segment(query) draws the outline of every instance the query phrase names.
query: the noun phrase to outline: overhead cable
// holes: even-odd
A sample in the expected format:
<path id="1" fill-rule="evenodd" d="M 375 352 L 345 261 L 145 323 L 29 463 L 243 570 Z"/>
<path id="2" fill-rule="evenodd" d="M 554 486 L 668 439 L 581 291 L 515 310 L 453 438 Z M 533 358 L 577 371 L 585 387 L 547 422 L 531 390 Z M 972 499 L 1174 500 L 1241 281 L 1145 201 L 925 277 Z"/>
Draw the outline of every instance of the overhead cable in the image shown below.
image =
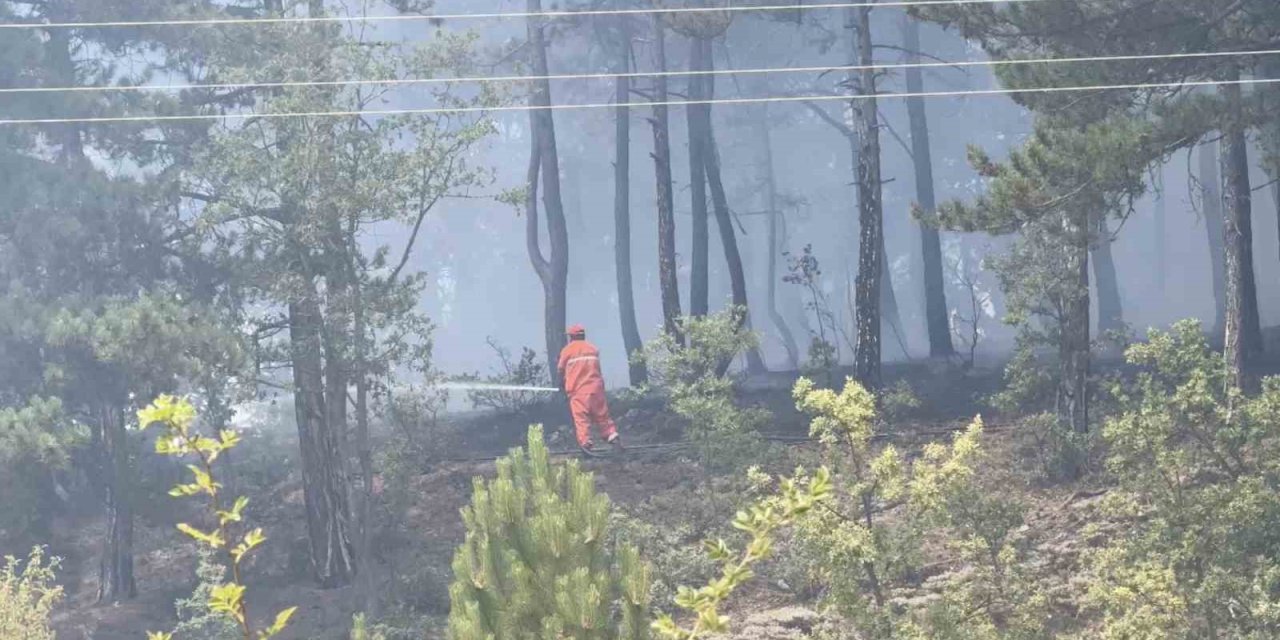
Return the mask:
<path id="1" fill-rule="evenodd" d="M 857 2 L 835 2 L 812 4 L 747 5 L 738 6 L 572 10 L 561 10 L 534 12 L 493 12 L 487 13 L 320 16 L 316 17 L 292 16 L 249 18 L 202 18 L 167 20 L 0 23 L 0 29 L 80 29 L 134 27 L 247 26 L 302 24 L 395 22 L 501 19 L 644 15 L 660 14 L 667 15 L 717 13 L 774 12 L 824 9 L 960 5 L 986 5 L 1012 3 L 1042 2 L 1048 0 L 885 0 Z"/>
<path id="2" fill-rule="evenodd" d="M 540 76 L 513 75 L 495 76 L 336 80 L 328 81 L 295 81 L 189 84 L 87 86 L 81 87 L 16 87 L 0 88 L 0 94 L 134 92 L 167 92 L 191 90 L 271 89 L 313 87 L 354 86 L 401 86 L 466 83 L 494 83 L 610 79 L 618 78 L 673 77 L 716 75 L 758 75 L 776 73 L 820 73 L 866 71 L 883 71 L 920 68 L 1003 66 L 1042 64 L 1138 61 L 1260 56 L 1280 54 L 1280 49 L 1250 51 L 1225 51 L 1045 58 L 947 62 L 943 61 L 861 65 L 788 67 L 736 69 L 645 71 L 618 73 L 555 74 Z"/>
<path id="3" fill-rule="evenodd" d="M 1192 88 L 1196 87 L 1280 84 L 1280 78 L 1251 78 L 1235 80 L 1213 80 L 1030 88 L 886 93 L 867 95 L 832 95 L 788 96 L 618 103 L 613 102 L 541 105 L 522 105 L 388 109 L 372 110 L 344 110 L 301 112 L 256 112 L 209 114 L 118 116 L 62 118 L 0 119 L 0 125 L 30 125 L 188 122 L 298 118 L 379 117 L 414 115 L 547 111 L 631 108 L 645 108 L 657 106 L 675 107 L 697 105 L 736 105 L 857 100 L 868 99 L 934 98 L 951 97 L 1042 94 L 1095 91 Z"/>

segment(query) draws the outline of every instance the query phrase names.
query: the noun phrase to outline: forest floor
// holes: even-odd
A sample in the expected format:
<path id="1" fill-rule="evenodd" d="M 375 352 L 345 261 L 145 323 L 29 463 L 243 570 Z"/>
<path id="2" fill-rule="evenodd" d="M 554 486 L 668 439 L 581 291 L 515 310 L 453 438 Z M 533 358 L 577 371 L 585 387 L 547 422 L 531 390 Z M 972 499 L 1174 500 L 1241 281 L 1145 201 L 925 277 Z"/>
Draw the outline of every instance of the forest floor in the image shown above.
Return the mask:
<path id="1" fill-rule="evenodd" d="M 443 637 L 439 624 L 447 613 L 451 556 L 465 533 L 458 511 L 469 502 L 473 477 L 492 475 L 492 457 L 522 443 L 529 423 L 545 423 L 552 451 L 571 448 L 568 411 L 555 402 L 510 415 L 476 414 L 449 421 L 424 436 L 432 441 L 431 455 L 398 457 L 378 505 L 380 523 L 375 540 L 380 591 L 395 595 L 383 616 L 421 637 Z M 96 551 L 104 524 L 98 518 L 61 521 L 56 529 L 65 535 L 51 543 L 52 551 L 65 559 L 63 573 L 68 596 L 54 617 L 59 639 L 138 640 L 149 630 L 170 630 L 176 622 L 174 601 L 189 595 L 195 585 L 195 551 L 172 526 L 190 512 L 158 490 L 140 507 L 135 539 L 138 598 L 116 605 L 95 605 Z M 254 616 L 265 616 L 289 605 L 301 607 L 284 638 L 344 639 L 357 603 L 355 588 L 320 590 L 308 578 L 301 490 L 288 437 L 282 437 L 250 459 L 237 462 L 251 471 L 230 489 L 251 496 L 248 521 L 265 529 L 270 539 L 246 571 Z M 740 495 L 716 489 L 729 479 L 716 479 L 678 453 L 637 450 L 623 457 L 585 460 L 583 466 L 595 473 L 597 483 L 649 549 L 677 568 L 694 567 L 668 580 L 698 580 L 697 561 L 682 562 L 680 552 L 697 557 L 701 537 L 724 529 Z M 1081 543 L 1079 533 L 1101 491 L 1085 486 L 1040 487 L 1025 464 L 1024 444 L 1013 425 L 996 423 L 988 438 L 1002 481 L 1028 505 L 1030 537 L 1062 560 L 1064 577 Z M 1002 385 L 997 370 L 962 371 L 951 366 L 916 364 L 888 368 L 888 380 L 907 380 L 923 404 L 893 428 L 899 434 L 924 434 L 909 440 L 914 444 L 946 437 L 939 427 L 962 424 L 984 410 L 982 400 Z M 809 596 L 791 585 L 785 572 L 767 571 L 734 605 L 744 622 L 737 637 L 754 640 L 793 638 L 815 623 Z M 634 446 L 679 441 L 680 423 L 651 400 L 615 401 L 615 413 L 628 443 Z M 776 374 L 746 382 L 746 400 L 774 412 L 769 433 L 807 435 L 807 420 L 795 411 L 789 392 L 794 375 Z M 804 445 L 775 448 L 769 468 L 778 471 L 804 457 Z"/>

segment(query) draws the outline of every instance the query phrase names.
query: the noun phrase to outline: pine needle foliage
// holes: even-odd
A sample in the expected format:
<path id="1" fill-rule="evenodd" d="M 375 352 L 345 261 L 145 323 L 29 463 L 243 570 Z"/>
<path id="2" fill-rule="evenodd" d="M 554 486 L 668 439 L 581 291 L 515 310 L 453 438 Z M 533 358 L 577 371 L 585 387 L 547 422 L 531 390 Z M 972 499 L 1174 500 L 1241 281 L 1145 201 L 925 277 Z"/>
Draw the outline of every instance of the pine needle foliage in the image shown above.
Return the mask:
<path id="1" fill-rule="evenodd" d="M 553 465 L 539 425 L 529 430 L 527 450 L 518 448 L 497 463 L 497 477 L 489 481 L 476 477 L 471 505 L 461 511 L 468 534 L 453 559 L 454 581 L 450 591 L 451 609 L 448 632 L 450 640 L 641 640 L 648 639 L 649 569 L 632 546 L 613 542 L 608 532 L 610 500 L 596 491 L 592 474 L 582 471 L 575 461 Z"/>

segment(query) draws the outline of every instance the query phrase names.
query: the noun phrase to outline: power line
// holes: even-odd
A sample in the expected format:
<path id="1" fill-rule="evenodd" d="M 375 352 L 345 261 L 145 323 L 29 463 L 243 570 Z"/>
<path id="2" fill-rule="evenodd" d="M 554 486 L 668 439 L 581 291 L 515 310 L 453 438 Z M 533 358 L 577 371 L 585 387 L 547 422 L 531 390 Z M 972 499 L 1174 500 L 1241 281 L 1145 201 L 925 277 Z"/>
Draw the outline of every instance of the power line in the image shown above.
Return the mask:
<path id="1" fill-rule="evenodd" d="M 53 29 L 184 26 L 247 26 L 262 25 L 428 21 L 488 19 L 579 17 L 592 16 L 624 16 L 628 15 L 771 12 L 824 9 L 955 5 L 987 5 L 1005 3 L 1043 2 L 1047 0 L 887 0 L 846 3 L 794 4 L 778 5 L 702 7 L 683 7 L 634 9 L 564 10 L 536 12 L 503 12 L 424 15 L 420 14 L 369 16 L 269 17 L 255 18 L 224 18 L 128 21 L 25 23 L 0 23 L 0 29 Z"/>
<path id="2" fill-rule="evenodd" d="M 1184 88 L 1238 85 L 1267 85 L 1280 83 L 1280 78 L 1253 78 L 1236 80 L 1215 80 L 1032 88 L 888 93 L 872 95 L 830 95 L 745 98 L 726 98 L 653 102 L 555 104 L 550 106 L 528 105 L 514 105 L 490 107 L 469 107 L 297 112 L 173 115 L 119 116 L 68 118 L 2 119 L 0 125 L 108 124 L 117 123 L 218 121 L 260 119 L 352 117 L 377 117 L 413 115 L 579 110 L 596 109 L 641 108 L 659 106 L 674 107 L 696 105 L 738 105 L 819 101 L 845 101 L 874 98 L 880 99 L 923 98 L 1065 93 L 1069 92 Z"/>
<path id="3" fill-rule="evenodd" d="M 1080 63 L 1260 56 L 1280 54 L 1280 48 L 1254 51 L 1225 51 L 1096 56 L 1061 58 L 1017 59 L 977 61 L 896 63 L 865 65 L 790 67 L 773 68 L 654 71 L 650 72 L 559 74 L 540 76 L 511 75 L 446 78 L 361 79 L 324 81 L 294 81 L 227 83 L 64 87 L 34 87 L 0 88 L 0 94 L 130 92 L 168 92 L 186 90 L 267 89 L 311 87 L 356 86 L 396 86 L 463 83 L 492 83 L 577 80 L 658 77 L 678 77 L 712 75 L 757 75 L 773 73 L 810 73 L 893 70 L 920 68 L 1003 66 L 1032 64 Z"/>

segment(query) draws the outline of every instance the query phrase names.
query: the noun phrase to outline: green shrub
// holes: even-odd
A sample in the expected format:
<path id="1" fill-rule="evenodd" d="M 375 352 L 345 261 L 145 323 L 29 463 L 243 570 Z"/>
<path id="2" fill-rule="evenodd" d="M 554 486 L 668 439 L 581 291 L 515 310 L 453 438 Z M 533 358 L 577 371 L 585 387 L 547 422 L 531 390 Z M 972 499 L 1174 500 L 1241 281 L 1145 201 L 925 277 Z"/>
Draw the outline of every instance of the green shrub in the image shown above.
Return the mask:
<path id="1" fill-rule="evenodd" d="M 756 433 L 771 417 L 767 410 L 739 406 L 732 380 L 724 371 L 735 357 L 757 345 L 757 336 L 746 328 L 741 321 L 742 309 L 731 309 L 710 316 L 683 318 L 681 323 L 685 345 L 665 333 L 645 346 L 644 360 L 654 383 L 669 392 L 672 411 L 688 421 L 688 437 L 699 459 L 710 468 L 722 470 L 741 467 L 757 455 L 761 446 Z"/>
<path id="2" fill-rule="evenodd" d="M 62 588 L 56 584 L 56 573 L 60 563 L 59 558 L 46 558 L 43 548 L 36 547 L 29 554 L 24 565 L 12 556 L 6 557 L 0 572 L 0 637 L 9 640 L 54 640 L 55 635 L 50 625 L 50 612 L 63 596 Z"/>
<path id="3" fill-rule="evenodd" d="M 554 386 L 543 360 L 536 351 L 528 347 L 523 347 L 518 358 L 513 357 L 510 350 L 490 338 L 486 342 L 499 358 L 499 369 L 484 377 L 476 374 L 466 376 L 462 379 L 496 385 L 547 387 Z M 504 414 L 520 414 L 546 401 L 546 393 L 500 389 L 478 389 L 467 391 L 468 400 L 475 408 L 486 408 Z"/>
<path id="4" fill-rule="evenodd" d="M 576 462 L 552 466 L 540 426 L 529 431 L 527 452 L 518 448 L 497 463 L 497 478 L 487 481 L 476 478 L 471 505 L 462 511 L 467 533 L 453 560 L 454 580 L 450 593 L 449 637 L 453 640 L 521 640 L 529 638 L 574 638 L 584 640 L 637 640 L 648 637 L 649 570 L 633 546 L 613 543 L 608 529 L 610 508 L 608 498 L 596 492 L 592 475 L 581 471 Z"/>
<path id="5" fill-rule="evenodd" d="M 1020 572 L 1023 559 L 1014 533 L 1023 525 L 1021 508 L 978 484 L 975 470 L 982 459 L 980 418 L 948 445 L 930 443 L 912 465 L 891 445 L 878 446 L 874 428 L 878 421 L 874 397 L 854 380 L 847 380 L 843 391 L 819 389 L 808 379 L 800 379 L 793 390 L 798 409 L 813 416 L 810 433 L 820 442 L 833 473 L 833 494 L 828 506 L 813 510 L 797 523 L 798 558 L 805 562 L 813 579 L 825 586 L 825 601 L 831 612 L 849 622 L 845 627 L 859 630 L 858 638 L 996 638 L 1034 636 L 1042 600 L 1031 575 Z M 955 560 L 970 567 L 969 576 L 953 580 L 933 602 L 919 588 L 917 578 L 924 556 L 925 533 L 939 534 Z"/>
<path id="6" fill-rule="evenodd" d="M 1107 545 L 1090 556 L 1087 605 L 1102 617 L 1096 637 L 1111 639 L 1280 638 L 1280 378 L 1266 378 L 1258 395 L 1250 397 L 1231 385 L 1224 358 L 1209 349 L 1198 322 L 1180 322 L 1169 332 L 1152 331 L 1147 342 L 1128 349 L 1128 363 L 1145 368 L 1134 384 L 1112 391 L 1125 411 L 1107 421 L 1102 433 L 1109 448 L 1106 466 L 1120 484 L 1105 503 L 1110 517 L 1122 524 L 1123 532 L 1106 536 Z"/>

